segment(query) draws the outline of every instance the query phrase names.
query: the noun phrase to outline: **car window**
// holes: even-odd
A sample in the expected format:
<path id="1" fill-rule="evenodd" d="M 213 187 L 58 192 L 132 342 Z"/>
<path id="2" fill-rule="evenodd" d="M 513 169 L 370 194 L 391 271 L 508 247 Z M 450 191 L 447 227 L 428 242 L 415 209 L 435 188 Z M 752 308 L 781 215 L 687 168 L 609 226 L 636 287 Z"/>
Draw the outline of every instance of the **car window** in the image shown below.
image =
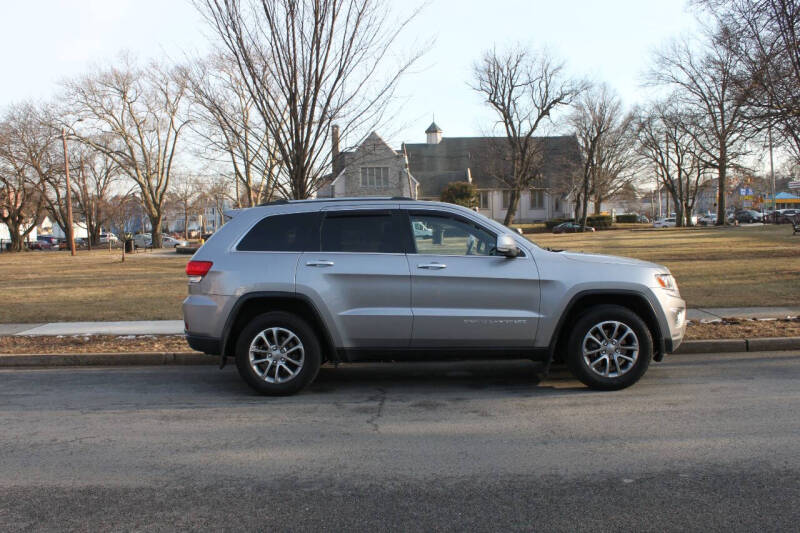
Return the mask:
<path id="1" fill-rule="evenodd" d="M 496 236 L 477 226 L 461 220 L 443 216 L 423 214 L 410 214 L 417 254 L 453 255 L 495 255 Z M 416 229 L 420 226 L 426 228 L 423 232 Z"/>
<path id="2" fill-rule="evenodd" d="M 397 222 L 396 216 L 388 212 L 373 213 L 365 212 L 333 212 L 327 214 L 323 222 L 321 232 L 321 251 L 334 252 L 389 253 L 405 253 L 403 233 Z"/>
<path id="3" fill-rule="evenodd" d="M 237 251 L 286 251 L 290 252 L 307 251 L 317 251 L 319 247 L 319 218 L 317 213 L 297 213 L 293 214 L 271 215 L 258 222 L 238 244 Z"/>

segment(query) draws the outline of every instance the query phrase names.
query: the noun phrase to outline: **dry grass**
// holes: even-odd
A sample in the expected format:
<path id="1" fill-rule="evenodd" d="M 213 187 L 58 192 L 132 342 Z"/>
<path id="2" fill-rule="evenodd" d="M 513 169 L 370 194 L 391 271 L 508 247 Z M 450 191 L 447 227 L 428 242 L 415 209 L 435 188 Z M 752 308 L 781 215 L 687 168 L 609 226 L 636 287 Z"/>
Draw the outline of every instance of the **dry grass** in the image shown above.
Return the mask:
<path id="1" fill-rule="evenodd" d="M 12 336 L 0 337 L 0 354 L 54 354 L 77 353 L 136 353 L 159 352 L 192 352 L 183 335 L 153 335 L 131 336 L 94 335 L 92 336 L 59 336 L 55 337 L 45 336 L 28 337 L 24 336 Z"/>
<path id="2" fill-rule="evenodd" d="M 75 258 L 65 252 L 0 253 L 0 291 L 4 304 L 0 309 L 0 323 L 21 323 L 59 321 L 88 321 L 181 319 L 180 305 L 187 293 L 184 267 L 190 256 L 143 253 L 128 255 L 124 263 L 120 262 L 120 252 L 102 251 L 81 251 Z"/>
<path id="3" fill-rule="evenodd" d="M 634 257 L 667 265 L 677 277 L 682 294 L 691 307 L 710 307 L 796 305 L 800 302 L 800 236 L 792 237 L 790 225 L 778 226 L 673 230 L 624 230 L 562 235 L 540 234 L 531 237 L 533 241 L 543 246 Z M 65 252 L 0 253 L 0 292 L 3 304 L 0 308 L 0 323 L 97 320 L 181 319 L 180 305 L 186 294 L 185 264 L 190 256 L 147 254 L 129 255 L 125 263 L 121 263 L 119 251 L 81 251 L 74 259 Z"/>
<path id="4" fill-rule="evenodd" d="M 639 230 L 613 231 L 579 234 L 541 234 L 530 238 L 539 245 L 559 249 L 626 256 L 659 263 L 668 266 L 677 279 L 682 294 L 690 307 L 719 307 L 797 305 L 800 301 L 800 236 L 792 236 L 791 225 L 719 228 Z"/>

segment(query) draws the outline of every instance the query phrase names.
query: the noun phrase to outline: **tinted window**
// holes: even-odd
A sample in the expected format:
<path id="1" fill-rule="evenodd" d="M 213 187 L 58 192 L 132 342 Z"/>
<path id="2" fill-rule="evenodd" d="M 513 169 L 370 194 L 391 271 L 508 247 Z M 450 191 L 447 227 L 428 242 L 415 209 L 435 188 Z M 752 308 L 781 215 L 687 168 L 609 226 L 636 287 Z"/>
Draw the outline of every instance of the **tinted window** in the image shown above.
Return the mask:
<path id="1" fill-rule="evenodd" d="M 346 214 L 328 214 L 323 223 L 321 233 L 321 251 L 340 252 L 404 253 L 404 248 L 402 235 L 395 218 L 392 214 L 356 213 Z"/>
<path id="2" fill-rule="evenodd" d="M 273 215 L 265 218 L 256 224 L 240 242 L 237 249 L 241 251 L 317 251 L 319 242 L 318 223 L 318 213 L 295 213 L 297 214 Z"/>

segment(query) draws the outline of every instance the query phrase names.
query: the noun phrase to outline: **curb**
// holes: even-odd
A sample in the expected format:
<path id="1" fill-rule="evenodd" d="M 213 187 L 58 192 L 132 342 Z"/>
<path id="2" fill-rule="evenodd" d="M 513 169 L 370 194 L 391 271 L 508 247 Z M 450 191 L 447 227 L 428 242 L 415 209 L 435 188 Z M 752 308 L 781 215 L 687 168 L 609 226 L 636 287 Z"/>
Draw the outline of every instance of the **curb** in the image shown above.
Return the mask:
<path id="1" fill-rule="evenodd" d="M 142 353 L 90 353 L 68 354 L 0 354 L 0 368 L 25 367 L 97 366 L 129 366 L 190 365 L 219 365 L 219 356 L 210 356 L 197 352 L 144 352 Z M 777 337 L 775 338 L 696 340 L 683 342 L 674 354 L 697 354 L 800 350 L 800 337 Z"/>
<path id="2" fill-rule="evenodd" d="M 730 353 L 735 352 L 783 351 L 790 350 L 800 350 L 800 337 L 773 337 L 769 338 L 737 339 L 700 340 L 686 341 L 681 344 L 675 354 L 696 354 L 722 352 Z"/>
<path id="3" fill-rule="evenodd" d="M 49 367 L 72 366 L 122 366 L 141 365 L 148 366 L 171 365 L 206 365 L 219 364 L 219 358 L 196 352 L 146 352 L 142 353 L 87 353 L 65 354 L 0 354 L 0 368 L 19 367 Z"/>

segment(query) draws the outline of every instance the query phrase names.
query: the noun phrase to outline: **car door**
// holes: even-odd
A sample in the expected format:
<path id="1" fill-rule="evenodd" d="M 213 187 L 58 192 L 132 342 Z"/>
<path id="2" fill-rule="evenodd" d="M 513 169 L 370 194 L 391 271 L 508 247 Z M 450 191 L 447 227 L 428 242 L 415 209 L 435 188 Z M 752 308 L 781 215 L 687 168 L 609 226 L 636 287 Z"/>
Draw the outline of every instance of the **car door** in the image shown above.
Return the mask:
<path id="1" fill-rule="evenodd" d="M 410 343 L 412 320 L 410 301 L 410 275 L 405 253 L 409 244 L 399 212 L 383 209 L 332 209 L 324 211 L 320 233 L 320 252 L 305 252 L 298 263 L 296 275 L 297 291 L 311 296 L 318 308 L 324 312 L 340 338 L 340 347 L 345 349 L 406 348 Z"/>
<path id="2" fill-rule="evenodd" d="M 431 237 L 414 236 L 413 250 L 407 255 L 411 277 L 411 302 L 413 317 L 412 347 L 472 347 L 513 348 L 533 346 L 539 318 L 539 279 L 536 264 L 529 254 L 514 258 L 493 255 L 497 234 L 474 221 L 453 213 L 434 210 L 409 210 L 406 223 L 409 228 L 420 222 L 433 231 Z"/>

